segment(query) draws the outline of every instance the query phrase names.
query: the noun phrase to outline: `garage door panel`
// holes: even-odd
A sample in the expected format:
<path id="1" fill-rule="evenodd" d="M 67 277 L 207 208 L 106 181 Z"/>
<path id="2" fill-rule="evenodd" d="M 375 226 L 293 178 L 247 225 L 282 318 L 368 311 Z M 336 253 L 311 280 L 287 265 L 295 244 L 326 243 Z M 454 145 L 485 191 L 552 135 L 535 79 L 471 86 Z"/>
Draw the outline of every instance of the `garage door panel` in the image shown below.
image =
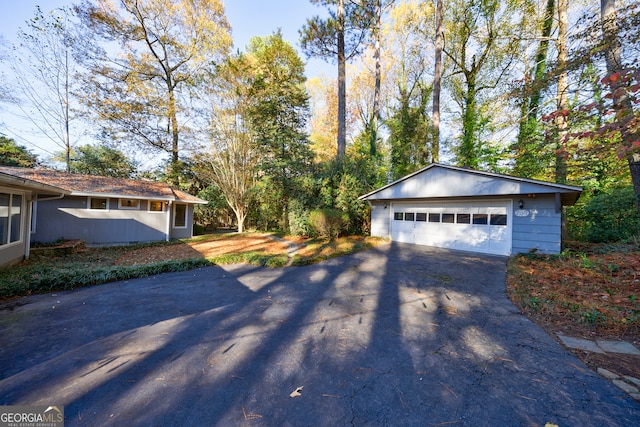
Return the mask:
<path id="1" fill-rule="evenodd" d="M 500 201 L 483 201 L 481 202 L 445 202 L 402 204 L 395 205 L 394 210 L 396 216 L 402 215 L 403 221 L 394 220 L 392 226 L 392 240 L 400 242 L 417 244 L 469 251 L 506 255 L 511 253 L 511 233 L 510 202 Z M 440 222 L 431 222 L 435 218 Z M 410 218 L 411 222 L 404 219 Z"/>

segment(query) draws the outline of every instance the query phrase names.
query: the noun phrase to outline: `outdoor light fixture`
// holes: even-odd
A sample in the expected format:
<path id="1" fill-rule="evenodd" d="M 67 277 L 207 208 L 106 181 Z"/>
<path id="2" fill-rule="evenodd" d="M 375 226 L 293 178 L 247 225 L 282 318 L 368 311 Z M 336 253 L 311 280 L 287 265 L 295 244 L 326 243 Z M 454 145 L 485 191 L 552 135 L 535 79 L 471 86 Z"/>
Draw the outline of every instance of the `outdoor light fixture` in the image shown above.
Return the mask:
<path id="1" fill-rule="evenodd" d="M 384 209 L 388 209 L 386 208 L 388 207 L 386 203 L 384 205 Z"/>
<path id="2" fill-rule="evenodd" d="M 524 205 L 524 202 L 521 198 L 518 202 L 519 209 L 523 209 Z"/>

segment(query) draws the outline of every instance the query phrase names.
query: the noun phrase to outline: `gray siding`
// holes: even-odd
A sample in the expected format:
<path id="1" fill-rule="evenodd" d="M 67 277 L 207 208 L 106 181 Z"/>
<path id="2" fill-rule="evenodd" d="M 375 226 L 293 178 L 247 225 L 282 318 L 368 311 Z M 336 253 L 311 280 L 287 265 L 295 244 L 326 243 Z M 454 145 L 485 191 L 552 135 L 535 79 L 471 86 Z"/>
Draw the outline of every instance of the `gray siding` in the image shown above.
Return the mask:
<path id="1" fill-rule="evenodd" d="M 526 253 L 535 248 L 538 253 L 558 254 L 561 249 L 561 213 L 556 213 L 555 202 L 554 196 L 539 195 L 535 199 L 529 198 L 523 198 L 525 203 L 524 210 L 529 212 L 529 216 L 521 216 L 513 215 L 513 226 L 512 253 Z M 514 199 L 514 214 L 518 209 L 518 199 Z"/>
<path id="2" fill-rule="evenodd" d="M 372 202 L 371 205 L 371 235 L 377 237 L 390 238 L 390 231 L 389 227 L 390 223 L 390 212 L 391 210 L 388 204 Z"/>
<path id="3" fill-rule="evenodd" d="M 33 242 L 51 242 L 61 239 L 80 239 L 89 244 L 121 244 L 165 240 L 166 236 L 168 212 L 149 212 L 147 200 L 142 200 L 138 209 L 120 209 L 118 205 L 118 199 L 109 199 L 109 210 L 97 210 L 87 209 L 88 197 L 67 196 L 59 200 L 42 201 L 37 203 L 36 222 L 35 232 L 32 238 Z"/>
<path id="4" fill-rule="evenodd" d="M 174 219 L 173 214 L 174 212 L 172 208 L 171 225 L 171 238 L 174 239 L 189 238 L 193 237 L 193 220 L 194 206 L 191 204 L 186 204 L 186 222 L 187 226 L 178 228 L 174 227 Z"/>

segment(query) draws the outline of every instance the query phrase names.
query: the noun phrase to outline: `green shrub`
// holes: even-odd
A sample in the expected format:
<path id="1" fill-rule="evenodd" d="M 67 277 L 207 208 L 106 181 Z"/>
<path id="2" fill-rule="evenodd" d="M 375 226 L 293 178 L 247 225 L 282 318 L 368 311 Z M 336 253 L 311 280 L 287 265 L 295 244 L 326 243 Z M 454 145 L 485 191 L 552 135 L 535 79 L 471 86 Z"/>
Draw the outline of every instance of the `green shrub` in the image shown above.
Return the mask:
<path id="1" fill-rule="evenodd" d="M 308 221 L 309 217 L 309 212 L 299 200 L 292 200 L 289 204 L 289 210 L 288 214 L 289 222 L 289 233 L 296 236 L 302 236 L 307 237 L 313 235 L 313 231 L 310 226 Z"/>
<path id="2" fill-rule="evenodd" d="M 628 187 L 612 189 L 605 193 L 590 198 L 568 211 L 567 223 L 576 238 L 596 243 L 613 242 L 627 240 L 633 236 L 637 236 L 640 232 L 640 226 L 633 187 Z"/>
<path id="3" fill-rule="evenodd" d="M 314 210 L 309 214 L 308 223 L 318 237 L 327 238 L 335 238 L 339 236 L 347 221 L 342 211 L 336 209 L 324 208 L 325 209 Z"/>

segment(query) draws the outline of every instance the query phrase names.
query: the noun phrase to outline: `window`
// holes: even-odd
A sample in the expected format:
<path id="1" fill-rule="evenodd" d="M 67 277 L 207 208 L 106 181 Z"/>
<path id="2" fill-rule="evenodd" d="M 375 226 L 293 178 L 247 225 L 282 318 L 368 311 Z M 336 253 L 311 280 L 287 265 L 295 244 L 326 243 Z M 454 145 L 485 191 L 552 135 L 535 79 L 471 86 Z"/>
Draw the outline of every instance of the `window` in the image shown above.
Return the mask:
<path id="1" fill-rule="evenodd" d="M 462 224 L 470 224 L 471 220 L 471 215 L 469 214 L 457 214 L 457 223 Z"/>
<path id="2" fill-rule="evenodd" d="M 445 223 L 454 223 L 455 215 L 456 214 L 450 213 L 443 213 L 442 216 L 442 222 Z"/>
<path id="3" fill-rule="evenodd" d="M 473 217 L 473 224 L 476 225 L 487 225 L 488 223 L 488 215 L 486 214 L 474 214 Z"/>
<path id="4" fill-rule="evenodd" d="M 421 222 L 426 222 L 427 220 L 427 214 L 425 213 L 416 213 L 416 221 Z"/>
<path id="5" fill-rule="evenodd" d="M 402 221 L 404 217 L 404 216 L 402 212 L 394 212 L 394 220 L 397 220 Z"/>
<path id="6" fill-rule="evenodd" d="M 12 196 L 12 200 L 10 214 L 11 217 L 10 222 L 10 226 L 11 230 L 10 235 L 10 243 L 17 242 L 21 240 L 22 236 L 21 237 L 22 199 L 22 195 L 15 194 Z"/>
<path id="7" fill-rule="evenodd" d="M 136 199 L 119 199 L 119 208 L 124 209 L 138 209 L 139 207 L 139 203 L 140 201 Z"/>
<path id="8" fill-rule="evenodd" d="M 415 217 L 415 214 L 413 213 L 405 213 L 404 221 L 414 221 Z"/>
<path id="9" fill-rule="evenodd" d="M 440 213 L 429 213 L 428 217 L 428 221 L 434 223 L 439 223 L 440 221 Z"/>
<path id="10" fill-rule="evenodd" d="M 8 243 L 9 233 L 9 211 L 11 194 L 0 193 L 0 245 L 4 245 Z"/>
<path id="11" fill-rule="evenodd" d="M 174 228 L 186 228 L 186 218 L 187 204 L 175 204 L 174 211 Z"/>
<path id="12" fill-rule="evenodd" d="M 108 208 L 108 199 L 106 198 L 93 198 L 93 196 L 90 200 L 89 204 L 89 208 L 93 210 L 107 210 Z"/>
<path id="13" fill-rule="evenodd" d="M 493 225 L 506 226 L 507 224 L 507 215 L 503 214 L 491 214 L 490 220 L 490 224 Z"/>
<path id="14" fill-rule="evenodd" d="M 7 193 L 0 193 L 0 245 L 6 245 L 10 243 L 18 242 L 22 240 L 22 204 L 23 196 L 19 194 Z"/>
<path id="15" fill-rule="evenodd" d="M 162 212 L 164 209 L 164 203 L 160 201 L 149 201 L 149 211 L 154 212 Z"/>

